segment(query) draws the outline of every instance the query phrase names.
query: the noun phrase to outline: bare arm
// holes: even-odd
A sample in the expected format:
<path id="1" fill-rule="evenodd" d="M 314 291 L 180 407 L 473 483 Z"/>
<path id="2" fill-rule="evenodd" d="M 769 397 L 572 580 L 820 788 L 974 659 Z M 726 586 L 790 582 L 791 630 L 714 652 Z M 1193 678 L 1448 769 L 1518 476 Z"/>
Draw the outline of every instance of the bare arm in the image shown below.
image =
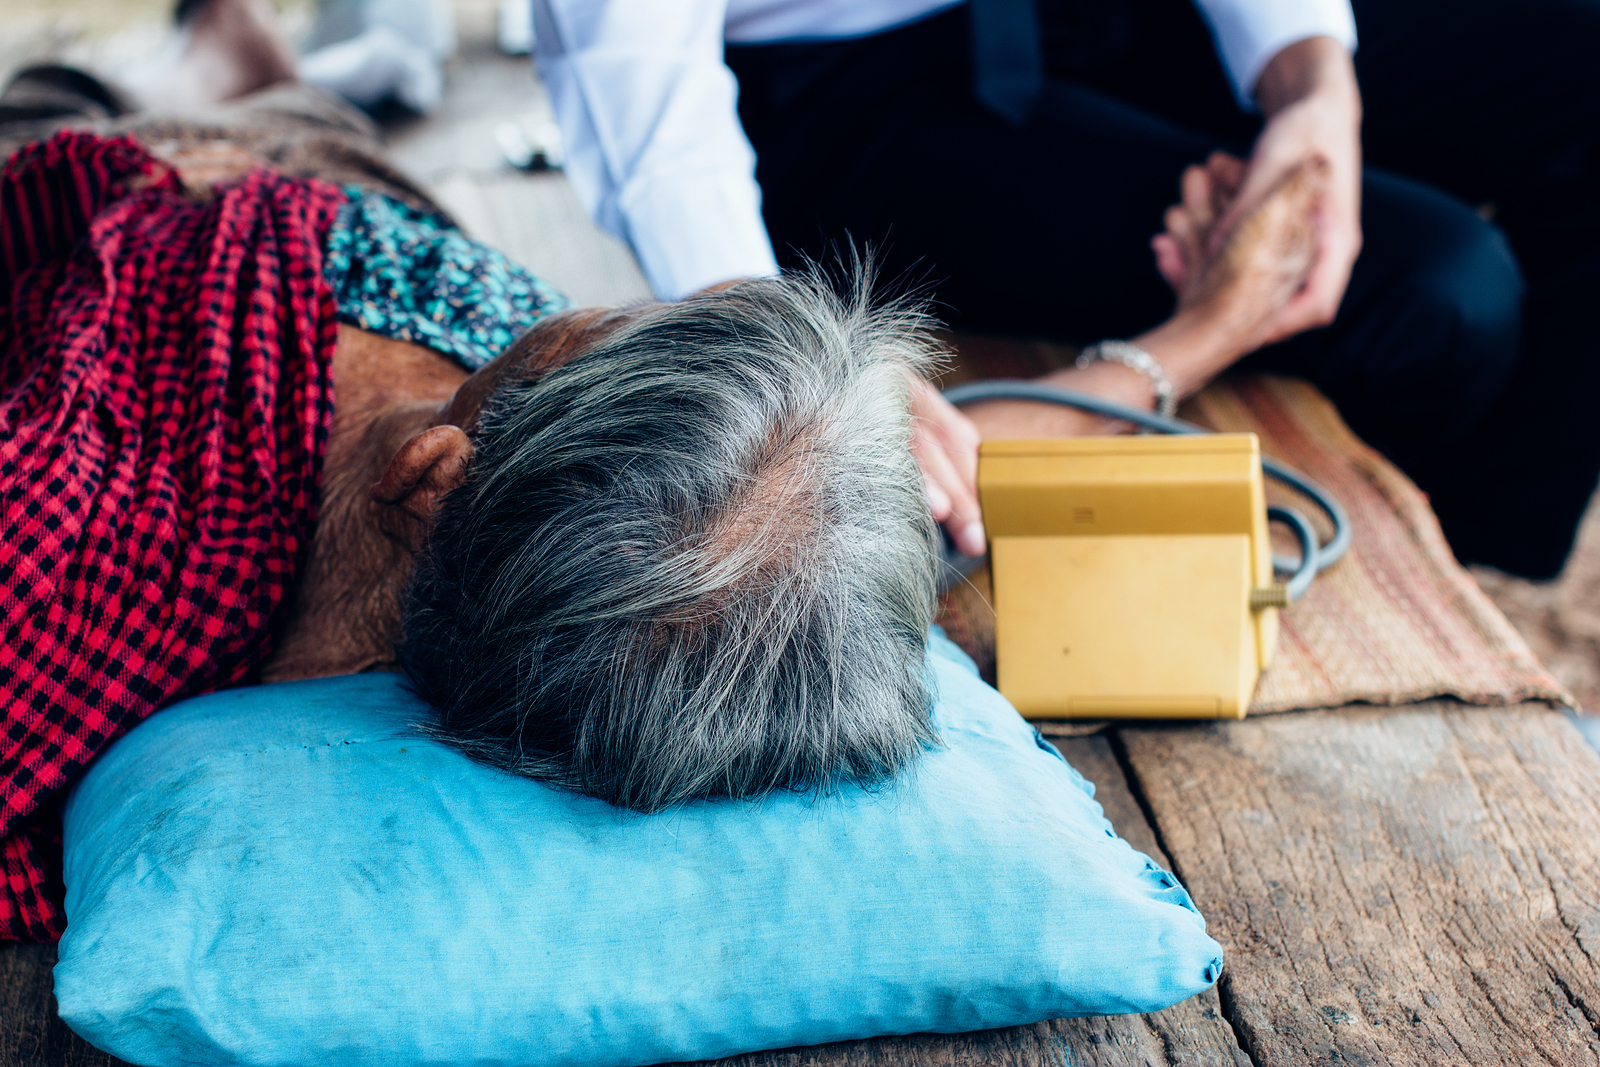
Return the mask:
<path id="1" fill-rule="evenodd" d="M 1360 248 L 1361 101 L 1348 49 L 1334 37 L 1311 37 L 1287 46 L 1268 61 L 1256 83 L 1256 98 L 1268 120 L 1248 163 L 1220 154 L 1183 175 L 1183 202 L 1168 213 L 1168 231 L 1152 240 L 1158 267 L 1180 297 L 1177 312 L 1170 320 L 1132 340 L 1160 361 L 1180 396 L 1190 395 L 1237 360 L 1261 346 L 1333 321 Z M 993 401 L 956 413 L 928 386 L 913 399 L 918 425 L 915 445 L 934 513 L 968 554 L 982 551 L 982 530 L 974 485 L 978 437 L 1044 437 L 1116 432 L 1117 423 L 1070 409 L 1027 402 Z M 1098 363 L 1049 375 L 1043 380 L 1148 410 L 1153 401 L 1149 380 L 1118 364 Z"/>
<path id="2" fill-rule="evenodd" d="M 1276 329 L 1283 310 L 1298 299 L 1319 255 L 1314 208 L 1326 194 L 1327 168 L 1315 160 L 1294 170 L 1230 233 L 1217 254 L 1209 252 L 1212 236 L 1234 199 L 1245 168 L 1242 161 L 1218 153 L 1207 165 L 1188 168 L 1182 179 L 1183 202 L 1167 211 L 1167 231 L 1156 240 L 1158 257 L 1171 259 L 1181 280 L 1177 310 L 1171 319 L 1132 340 L 1160 361 L 1180 397 L 1190 395 L 1239 358 L 1260 346 Z M 1043 437 L 1115 432 L 1119 424 L 1075 410 L 1028 402 L 994 401 L 966 409 L 984 437 Z M 1151 383 L 1143 375 L 1117 364 L 1095 363 L 1084 369 L 1067 368 L 1041 380 L 1147 410 L 1153 407 Z"/>
<path id="3" fill-rule="evenodd" d="M 1267 63 L 1256 85 L 1256 98 L 1268 121 L 1254 147 L 1236 199 L 1220 221 L 1212 238 L 1213 250 L 1279 185 L 1290 171 L 1312 159 L 1320 159 L 1328 168 L 1326 191 L 1316 207 L 1318 257 L 1302 291 L 1283 308 L 1264 342 L 1278 341 L 1310 328 L 1326 325 L 1335 317 L 1362 243 L 1360 220 L 1361 162 L 1360 129 L 1362 105 L 1351 56 L 1341 43 L 1329 37 L 1313 37 L 1288 46 Z"/>

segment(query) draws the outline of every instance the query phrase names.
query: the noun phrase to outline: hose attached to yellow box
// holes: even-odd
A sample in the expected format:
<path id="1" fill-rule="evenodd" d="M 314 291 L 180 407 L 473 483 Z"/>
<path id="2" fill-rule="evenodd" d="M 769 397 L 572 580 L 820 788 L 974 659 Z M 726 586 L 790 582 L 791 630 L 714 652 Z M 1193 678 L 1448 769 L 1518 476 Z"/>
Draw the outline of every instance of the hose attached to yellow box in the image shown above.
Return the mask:
<path id="1" fill-rule="evenodd" d="M 1341 559 L 1350 544 L 1350 521 L 1344 508 L 1328 492 L 1301 473 L 1263 455 L 1262 471 L 1306 496 L 1324 512 L 1333 527 L 1332 538 L 1320 546 L 1310 521 L 1298 510 L 1277 506 L 1268 507 L 1268 519 L 1289 525 L 1301 545 L 1299 560 L 1273 555 L 1274 572 L 1290 576 L 1284 585 L 1251 591 L 1251 609 L 1286 606 L 1304 593 L 1319 572 Z M 992 380 L 962 384 L 944 391 L 945 398 L 955 405 L 998 399 L 1036 401 L 1073 407 L 1128 422 L 1154 432 L 1185 435 L 1205 434 L 1211 431 L 1193 424 L 1128 407 L 1094 396 L 1032 381 Z M 977 560 L 964 567 L 947 552 L 945 563 L 959 575 L 971 570 Z"/>

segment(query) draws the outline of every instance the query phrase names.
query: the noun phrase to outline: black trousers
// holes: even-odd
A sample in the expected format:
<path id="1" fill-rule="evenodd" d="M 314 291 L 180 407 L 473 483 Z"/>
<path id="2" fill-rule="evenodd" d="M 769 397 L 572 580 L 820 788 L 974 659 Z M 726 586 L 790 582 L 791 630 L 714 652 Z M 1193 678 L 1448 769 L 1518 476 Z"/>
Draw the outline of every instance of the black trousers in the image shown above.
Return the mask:
<path id="1" fill-rule="evenodd" d="M 1600 61 L 1600 0 L 1456 0 L 1354 0 L 1361 44 L 1355 61 L 1365 103 L 1364 247 L 1335 323 L 1248 357 L 1244 367 L 1306 376 L 1332 397 L 1355 432 L 1390 456 L 1428 492 L 1457 556 L 1535 578 L 1559 573 L 1600 473 L 1600 421 L 1592 413 L 1600 387 Z M 1135 334 L 1169 316 L 1174 301 L 1147 248 L 1184 168 L 1218 147 L 1245 154 L 1261 120 L 1238 109 L 1204 25 L 1187 0 L 1040 0 L 1050 82 L 1029 125 L 1017 130 L 988 112 L 973 99 L 964 7 L 880 35 L 836 42 L 727 47 L 727 61 L 740 80 L 740 117 L 756 150 L 766 221 L 782 262 L 828 254 L 847 240 L 874 245 L 887 275 L 924 282 L 956 328 L 1051 337 L 1082 343 Z"/>

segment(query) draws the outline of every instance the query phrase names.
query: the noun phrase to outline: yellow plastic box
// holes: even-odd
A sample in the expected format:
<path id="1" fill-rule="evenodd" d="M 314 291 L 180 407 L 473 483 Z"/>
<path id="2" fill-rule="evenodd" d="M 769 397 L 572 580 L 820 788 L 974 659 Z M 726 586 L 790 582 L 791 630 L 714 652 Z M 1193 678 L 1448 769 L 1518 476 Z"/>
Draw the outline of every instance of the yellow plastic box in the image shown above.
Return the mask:
<path id="1" fill-rule="evenodd" d="M 1131 436 L 984 442 L 980 453 L 978 483 L 991 549 L 999 689 L 1027 718 L 1242 718 L 1277 642 L 1277 610 L 1250 608 L 1250 590 L 1273 583 L 1259 447 L 1253 433 L 1197 436 Z"/>

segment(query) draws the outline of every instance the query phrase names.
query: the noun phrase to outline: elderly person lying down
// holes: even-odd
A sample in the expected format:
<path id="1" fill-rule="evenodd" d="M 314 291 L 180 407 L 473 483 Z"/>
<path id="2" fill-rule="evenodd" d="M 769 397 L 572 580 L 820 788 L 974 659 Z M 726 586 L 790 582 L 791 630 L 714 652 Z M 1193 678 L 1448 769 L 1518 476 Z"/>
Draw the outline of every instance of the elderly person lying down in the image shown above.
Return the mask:
<path id="1" fill-rule="evenodd" d="M 912 452 L 908 394 L 935 351 L 918 314 L 873 306 L 860 278 L 839 294 L 815 277 L 752 281 L 676 303 L 574 312 L 536 278 L 460 234 L 371 152 L 370 128 L 335 105 L 268 87 L 232 110 L 186 120 L 129 120 L 60 102 L 99 95 L 84 77 L 55 67 L 23 78 L 26 120 L 76 126 L 16 150 L 0 173 L 0 596 L 2 937 L 46 940 L 61 933 L 57 799 L 84 767 L 128 728 L 169 702 L 225 686 L 402 667 L 442 714 L 434 732 L 482 760 L 633 808 L 890 776 L 933 740 L 923 653 L 934 604 L 935 529 Z M 1237 325 L 1270 312 L 1294 287 L 1234 248 L 1183 312 Z M 1272 200 L 1250 241 L 1303 240 L 1303 199 Z M 323 169 L 345 185 L 284 172 Z"/>
<path id="2" fill-rule="evenodd" d="M 754 283 L 672 305 L 554 314 L 471 375 L 470 327 L 450 315 L 429 335 L 372 292 L 357 306 L 328 278 L 352 208 L 375 212 L 340 187 L 257 171 L 201 203 L 133 141 L 67 132 L 14 156 L 0 180 L 7 321 L 0 484 L 6 523 L 4 637 L 6 855 L 12 937 L 55 932 L 59 914 L 48 895 L 49 798 L 122 731 L 167 702 L 220 686 L 390 668 L 399 660 L 444 715 L 437 730 L 481 758 L 633 807 L 891 774 L 930 740 L 922 649 L 933 606 L 933 527 L 907 446 L 906 384 L 930 351 L 902 317 L 805 279 Z M 355 254 L 343 268 L 370 273 L 395 266 Z"/>

